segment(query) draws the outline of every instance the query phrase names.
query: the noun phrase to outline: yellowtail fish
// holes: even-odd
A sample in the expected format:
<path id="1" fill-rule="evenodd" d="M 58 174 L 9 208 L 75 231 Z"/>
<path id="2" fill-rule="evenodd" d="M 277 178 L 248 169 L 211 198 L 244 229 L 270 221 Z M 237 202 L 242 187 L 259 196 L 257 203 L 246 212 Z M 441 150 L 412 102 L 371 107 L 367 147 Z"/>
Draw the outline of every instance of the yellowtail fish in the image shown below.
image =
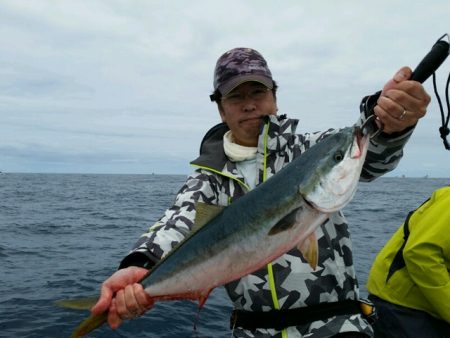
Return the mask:
<path id="1" fill-rule="evenodd" d="M 187 299 L 199 301 L 201 307 L 213 288 L 230 282 L 259 269 L 295 247 L 300 250 L 314 269 L 318 259 L 318 246 L 314 231 L 328 219 L 330 214 L 343 208 L 354 196 L 367 151 L 369 137 L 363 135 L 358 127 L 340 129 L 319 142 L 289 164 L 275 175 L 227 207 L 214 206 L 198 203 L 196 207 L 196 221 L 192 232 L 146 274 L 140 282 L 146 291 L 155 301 Z M 107 313 L 96 316 L 91 316 L 78 326 L 71 337 L 81 337 L 106 322 Z"/>

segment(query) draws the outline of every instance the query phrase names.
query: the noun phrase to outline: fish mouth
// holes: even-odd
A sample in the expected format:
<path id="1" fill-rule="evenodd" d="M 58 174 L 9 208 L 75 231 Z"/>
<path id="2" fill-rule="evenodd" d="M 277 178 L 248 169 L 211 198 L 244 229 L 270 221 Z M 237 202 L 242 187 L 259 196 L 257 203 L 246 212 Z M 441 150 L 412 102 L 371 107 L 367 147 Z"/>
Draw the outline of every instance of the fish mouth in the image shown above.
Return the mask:
<path id="1" fill-rule="evenodd" d="M 333 168 L 326 174 L 321 177 L 312 192 L 303 196 L 306 201 L 316 209 L 324 213 L 331 213 L 341 209 L 349 202 L 354 195 L 364 162 L 367 153 L 370 136 L 363 133 L 360 127 L 354 127 L 351 131 L 347 130 L 345 142 L 347 148 L 343 157 L 339 162 L 332 161 Z"/>
<path id="2" fill-rule="evenodd" d="M 351 150 L 351 158 L 356 159 L 362 157 L 360 156 L 364 156 L 368 147 L 369 140 L 370 138 L 368 134 L 365 134 L 361 128 L 357 126 L 355 126 L 353 132 L 354 141 Z"/>

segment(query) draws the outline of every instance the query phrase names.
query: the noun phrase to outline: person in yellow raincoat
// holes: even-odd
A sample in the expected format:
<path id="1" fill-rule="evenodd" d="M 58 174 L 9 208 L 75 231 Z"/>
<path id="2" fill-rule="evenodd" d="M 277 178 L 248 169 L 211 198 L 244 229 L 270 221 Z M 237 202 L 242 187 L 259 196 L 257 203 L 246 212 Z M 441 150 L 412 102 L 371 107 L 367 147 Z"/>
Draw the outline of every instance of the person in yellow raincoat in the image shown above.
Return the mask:
<path id="1" fill-rule="evenodd" d="M 378 321 L 373 325 L 375 332 L 375 337 L 450 337 L 450 186 L 435 190 L 430 198 L 417 209 L 409 214 L 404 223 L 394 234 L 377 256 L 370 271 L 367 286 L 369 293 L 369 298 L 374 302 L 378 312 Z"/>

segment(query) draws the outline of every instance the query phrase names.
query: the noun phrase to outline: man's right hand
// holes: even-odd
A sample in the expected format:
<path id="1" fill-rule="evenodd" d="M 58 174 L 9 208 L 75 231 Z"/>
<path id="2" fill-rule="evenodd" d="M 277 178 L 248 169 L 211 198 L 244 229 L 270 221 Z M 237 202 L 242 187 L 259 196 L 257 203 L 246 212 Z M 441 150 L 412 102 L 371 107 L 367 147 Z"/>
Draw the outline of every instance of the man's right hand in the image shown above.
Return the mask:
<path id="1" fill-rule="evenodd" d="M 153 306 L 153 302 L 151 298 L 144 290 L 141 284 L 137 283 L 148 273 L 148 270 L 143 268 L 131 266 L 117 271 L 106 280 L 102 284 L 100 297 L 96 304 L 91 309 L 92 314 L 97 315 L 102 313 L 108 310 L 108 323 L 112 329 L 118 328 L 125 319 L 132 319 L 138 317 Z"/>

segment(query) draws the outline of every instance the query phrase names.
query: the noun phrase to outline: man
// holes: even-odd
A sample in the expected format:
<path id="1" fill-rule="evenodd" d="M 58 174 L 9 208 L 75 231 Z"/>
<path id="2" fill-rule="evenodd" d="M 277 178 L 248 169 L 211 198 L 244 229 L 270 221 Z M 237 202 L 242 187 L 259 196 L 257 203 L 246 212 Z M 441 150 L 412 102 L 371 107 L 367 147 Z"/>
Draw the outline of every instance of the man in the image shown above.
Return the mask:
<path id="1" fill-rule="evenodd" d="M 370 296 L 377 308 L 379 319 L 374 326 L 375 336 L 380 338 L 399 337 L 424 337 L 437 338 L 450 337 L 450 214 L 448 210 L 450 203 L 450 186 L 435 190 L 431 197 L 416 210 L 408 215 L 403 225 L 395 233 L 376 257 L 370 272 L 367 286 Z"/>
<path id="2" fill-rule="evenodd" d="M 195 202 L 199 201 L 211 204 L 228 205 L 256 186 L 269 178 L 327 134 L 323 133 L 296 135 L 295 131 L 298 121 L 277 115 L 276 84 L 265 60 L 257 51 L 247 48 L 236 48 L 227 52 L 218 59 L 214 75 L 214 93 L 209 97 L 216 102 L 223 123 L 214 127 L 206 134 L 202 143 L 200 157 L 191 163 L 198 168 L 188 179 L 176 197 L 174 204 L 154 226 L 138 240 L 133 250 L 122 262 L 119 270 L 103 283 L 99 302 L 93 307 L 92 312 L 96 314 L 109 309 L 108 320 L 111 327 L 116 328 L 126 319 L 136 317 L 151 307 L 153 302 L 136 281 L 190 232 L 195 216 Z M 256 320 L 256 329 L 250 327 L 248 322 L 240 320 L 232 321 L 233 333 L 236 337 L 329 337 L 341 334 L 372 336 L 372 330 L 361 314 L 352 312 L 338 315 L 333 307 L 358 298 L 358 287 L 352 260 L 351 243 L 346 222 L 342 214 L 338 211 L 316 232 L 320 248 L 318 267 L 314 271 L 297 250 L 292 250 L 262 269 L 226 285 L 226 289 L 237 310 L 244 314 L 260 311 L 269 312 L 275 318 L 281 309 L 311 308 L 317 306 L 323 307 L 323 316 L 308 323 L 287 327 L 263 327 L 266 323 Z M 411 74 L 411 69 L 404 67 L 386 85 L 382 94 L 364 98 L 362 120 L 366 118 L 367 111 L 374 107 L 378 125 L 385 131 L 373 139 L 362 174 L 362 180 L 371 180 L 395 167 L 402 155 L 402 150 L 419 118 L 424 116 L 430 98 L 419 83 L 407 80 Z"/>

